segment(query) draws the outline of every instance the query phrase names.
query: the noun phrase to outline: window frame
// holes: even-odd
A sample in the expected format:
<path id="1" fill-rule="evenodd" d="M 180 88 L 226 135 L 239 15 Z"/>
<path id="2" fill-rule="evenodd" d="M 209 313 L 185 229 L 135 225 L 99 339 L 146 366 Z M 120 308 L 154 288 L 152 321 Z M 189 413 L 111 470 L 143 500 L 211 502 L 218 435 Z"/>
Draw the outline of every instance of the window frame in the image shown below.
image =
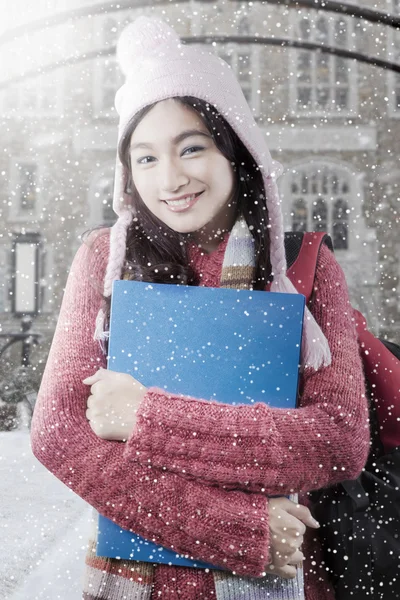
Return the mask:
<path id="1" fill-rule="evenodd" d="M 241 80 L 238 70 L 238 59 L 237 57 L 239 53 L 248 54 L 250 59 L 251 81 L 249 88 L 250 90 L 250 101 L 248 102 L 254 118 L 260 117 L 260 95 L 258 92 L 261 85 L 261 75 L 260 71 L 261 55 L 261 49 L 260 45 L 252 44 L 239 44 L 232 42 L 222 44 L 216 43 L 212 45 L 211 51 L 223 58 L 222 54 L 232 54 L 233 60 L 229 63 L 233 69 L 236 76 L 242 86 Z M 209 10 L 208 5 L 205 5 L 192 14 L 191 25 L 191 34 L 198 36 L 207 34 L 205 27 L 206 18 L 209 14 Z M 248 14 L 239 18 L 236 24 L 236 30 L 229 33 L 232 35 L 240 35 L 239 29 L 245 27 L 251 34 L 252 24 L 252 17 L 250 12 Z M 249 11 L 249 7 L 243 4 L 243 8 Z M 204 44 L 198 44 L 198 48 L 204 48 Z M 220 34 L 228 35 L 225 31 Z M 219 11 L 222 16 L 222 9 Z"/>
<path id="2" fill-rule="evenodd" d="M 318 56 L 325 56 L 330 63 L 340 57 L 324 53 L 319 54 L 315 51 L 309 51 L 296 48 L 290 48 L 288 64 L 289 70 L 288 78 L 289 82 L 289 113 L 294 117 L 312 118 L 319 117 L 339 118 L 356 117 L 358 110 L 357 64 L 355 60 L 343 59 L 348 67 L 348 91 L 349 95 L 348 108 L 341 110 L 327 108 L 321 109 L 315 108 L 315 94 L 317 87 L 316 68 L 316 60 Z M 297 31 L 301 20 L 305 17 L 309 18 L 312 24 L 312 36 L 310 41 L 315 41 L 315 29 L 318 18 L 325 18 L 329 27 L 328 34 L 330 38 L 332 34 L 331 27 L 336 25 L 339 19 L 345 20 L 347 27 L 347 49 L 355 51 L 356 47 L 354 32 L 354 24 L 352 20 L 344 15 L 337 15 L 332 23 L 325 13 L 311 9 L 300 9 L 296 11 L 291 11 L 289 17 L 289 25 L 290 39 L 298 39 Z M 297 102 L 299 83 L 297 76 L 297 68 L 300 52 L 309 52 L 311 56 L 312 71 L 311 73 L 312 81 L 310 85 L 313 105 L 305 109 L 300 109 Z M 328 71 L 330 78 L 334 77 L 333 69 L 328 66 Z M 329 90 L 335 89 L 335 84 L 330 83 Z"/>
<path id="3" fill-rule="evenodd" d="M 40 161 L 34 161 L 29 158 L 21 156 L 15 156 L 10 159 L 9 168 L 10 177 L 9 178 L 8 201 L 8 221 L 25 222 L 38 218 L 43 201 L 43 189 L 44 177 L 43 166 Z M 20 189 L 17 189 L 21 182 L 20 177 L 20 170 L 18 167 L 19 164 L 27 164 L 34 165 L 36 169 L 36 179 L 35 184 L 36 192 L 35 205 L 33 210 L 27 209 L 25 213 L 21 208 L 20 201 Z"/>
<path id="4" fill-rule="evenodd" d="M 248 102 L 254 118 L 260 117 L 260 94 L 257 93 L 260 88 L 260 61 L 261 57 L 260 53 L 261 49 L 259 45 L 249 44 L 243 45 L 230 42 L 226 44 L 217 44 L 214 46 L 216 53 L 223 59 L 225 54 L 231 54 L 232 60 L 229 64 L 233 70 L 243 90 L 242 83 L 239 72 L 238 57 L 241 54 L 248 54 L 250 62 L 251 76 L 249 90 L 250 88 L 250 99 Z"/>
<path id="5" fill-rule="evenodd" d="M 338 256 L 345 258 L 362 251 L 363 235 L 367 229 L 362 215 L 363 195 L 362 181 L 364 177 L 364 173 L 356 173 L 343 162 L 326 158 L 322 158 L 317 161 L 310 157 L 303 160 L 294 162 L 286 168 L 280 184 L 280 189 L 284 210 L 284 223 L 286 231 L 292 231 L 293 213 L 293 204 L 295 200 L 302 198 L 306 201 L 307 211 L 307 222 L 306 231 L 313 231 L 312 222 L 312 194 L 292 194 L 291 187 L 293 175 L 304 173 L 311 179 L 312 175 L 318 171 L 326 169 L 335 172 L 339 177 L 343 176 L 347 179 L 349 188 L 346 194 L 340 194 L 330 197 L 329 193 L 324 197 L 327 202 L 329 227 L 327 233 L 333 238 L 333 221 L 334 201 L 340 199 L 346 200 L 349 211 L 348 220 L 348 244 L 347 249 L 338 248 L 334 251 Z"/>

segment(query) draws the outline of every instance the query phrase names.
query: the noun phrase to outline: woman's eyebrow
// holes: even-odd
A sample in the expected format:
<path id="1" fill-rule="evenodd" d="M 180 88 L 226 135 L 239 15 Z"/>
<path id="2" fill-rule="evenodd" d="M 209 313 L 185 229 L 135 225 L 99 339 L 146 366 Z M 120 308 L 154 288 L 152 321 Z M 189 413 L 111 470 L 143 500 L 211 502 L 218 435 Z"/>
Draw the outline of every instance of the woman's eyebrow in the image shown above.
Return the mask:
<path id="1" fill-rule="evenodd" d="M 201 136 L 209 138 L 211 138 L 211 135 L 207 132 L 203 132 L 205 131 L 194 129 L 190 129 L 192 130 L 188 130 L 184 131 L 173 138 L 173 144 L 177 144 L 185 139 L 189 137 L 196 136 Z"/>
<path id="2" fill-rule="evenodd" d="M 173 144 L 177 144 L 189 137 L 196 136 L 202 136 L 211 139 L 211 135 L 201 130 L 192 129 L 190 130 L 186 130 L 182 132 L 176 136 L 172 139 Z M 140 142 L 130 146 L 130 150 L 132 151 L 138 148 L 152 148 L 152 144 L 144 142 Z"/>

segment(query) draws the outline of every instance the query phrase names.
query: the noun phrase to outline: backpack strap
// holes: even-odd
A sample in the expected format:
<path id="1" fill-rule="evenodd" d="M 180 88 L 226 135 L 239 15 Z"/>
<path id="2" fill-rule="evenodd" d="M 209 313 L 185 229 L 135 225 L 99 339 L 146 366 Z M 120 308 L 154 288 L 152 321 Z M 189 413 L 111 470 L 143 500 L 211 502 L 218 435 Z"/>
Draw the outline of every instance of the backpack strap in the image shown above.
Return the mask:
<path id="1" fill-rule="evenodd" d="M 390 348 L 368 331 L 366 319 L 359 311 L 353 309 L 361 355 L 363 362 L 365 376 L 368 381 L 373 399 L 375 404 L 380 428 L 380 438 L 387 454 L 400 445 L 400 394 L 399 369 L 400 361 Z M 312 298 L 318 255 L 323 242 L 333 251 L 332 239 L 324 232 L 297 233 L 285 234 L 285 244 L 288 266 L 287 274 L 299 293 L 303 294 L 306 298 L 308 304 Z"/>
<path id="2" fill-rule="evenodd" d="M 312 295 L 318 257 L 321 246 L 324 242 L 333 252 L 333 246 L 330 236 L 323 232 L 307 232 L 303 233 L 296 233 L 297 236 L 301 236 L 300 241 L 298 237 L 296 242 L 300 243 L 297 256 L 288 269 L 287 274 L 299 293 L 303 294 L 306 298 L 307 304 L 310 300 Z"/>
<path id="3" fill-rule="evenodd" d="M 354 310 L 354 314 L 362 359 L 364 366 L 364 370 L 370 386 L 371 398 L 375 402 L 380 429 L 380 437 L 386 453 L 390 452 L 395 448 L 400 446 L 400 362 L 397 356 L 378 338 L 368 331 L 366 320 L 359 311 Z"/>

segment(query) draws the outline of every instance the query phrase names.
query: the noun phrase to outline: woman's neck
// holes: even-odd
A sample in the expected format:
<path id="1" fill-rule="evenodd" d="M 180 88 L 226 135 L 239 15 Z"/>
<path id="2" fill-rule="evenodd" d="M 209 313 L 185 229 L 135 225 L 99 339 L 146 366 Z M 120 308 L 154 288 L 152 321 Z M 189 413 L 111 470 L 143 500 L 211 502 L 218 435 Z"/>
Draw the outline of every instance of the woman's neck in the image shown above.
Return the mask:
<path id="1" fill-rule="evenodd" d="M 232 229 L 236 221 L 237 217 L 236 210 L 234 214 L 232 212 L 228 213 L 221 220 L 221 216 L 219 214 L 218 225 L 212 221 L 200 230 L 193 232 L 189 234 L 189 239 L 195 243 L 207 253 L 209 254 L 215 251 L 226 236 Z"/>
<path id="2" fill-rule="evenodd" d="M 196 232 L 189 234 L 189 239 L 202 249 L 205 253 L 210 254 L 215 251 L 224 240 L 226 235 L 230 232 L 227 230 L 219 230 L 214 233 L 216 234 L 208 235 L 200 234 L 200 232 Z"/>

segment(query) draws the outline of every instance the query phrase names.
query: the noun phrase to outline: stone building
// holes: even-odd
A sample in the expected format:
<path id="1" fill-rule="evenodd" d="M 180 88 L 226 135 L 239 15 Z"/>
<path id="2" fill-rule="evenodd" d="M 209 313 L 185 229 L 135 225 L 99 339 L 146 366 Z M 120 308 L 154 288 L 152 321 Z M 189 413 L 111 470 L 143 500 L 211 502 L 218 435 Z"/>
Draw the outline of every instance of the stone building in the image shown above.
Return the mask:
<path id="1" fill-rule="evenodd" d="M 115 64 L 113 49 L 119 31 L 139 14 L 157 15 L 170 21 L 181 36 L 213 35 L 283 38 L 313 42 L 398 62 L 400 58 L 400 32 L 386 26 L 323 11 L 290 8 L 264 2 L 209 1 L 183 0 L 172 5 L 158 1 L 108 3 L 84 0 L 37 0 L 33 7 L 25 1 L 13 0 L 3 21 L 5 30 L 43 18 L 40 29 L 27 28 L 21 36 L 0 34 L 1 53 L 0 64 L 1 149 L 0 160 L 0 316 L 2 332 L 19 330 L 19 319 L 13 315 L 12 293 L 16 267 L 13 258 L 13 241 L 18 236 L 36 235 L 33 242 L 38 248 L 38 286 L 39 310 L 33 328 L 42 334 L 41 351 L 35 351 L 41 362 L 46 358 L 71 260 L 80 242 L 78 236 L 91 227 L 114 221 L 111 202 L 116 144 L 116 115 L 113 105 L 114 93 L 123 79 Z M 226 59 L 236 72 L 255 117 L 263 130 L 272 153 L 286 168 L 280 182 L 286 229 L 327 230 L 333 238 L 337 257 L 345 272 L 354 305 L 362 309 L 374 331 L 400 342 L 399 262 L 400 238 L 399 212 L 400 190 L 400 75 L 362 62 L 306 49 L 253 43 L 245 44 L 232 41 L 213 44 L 214 50 Z M 363 6 L 400 15 L 400 0 L 367 0 Z"/>

